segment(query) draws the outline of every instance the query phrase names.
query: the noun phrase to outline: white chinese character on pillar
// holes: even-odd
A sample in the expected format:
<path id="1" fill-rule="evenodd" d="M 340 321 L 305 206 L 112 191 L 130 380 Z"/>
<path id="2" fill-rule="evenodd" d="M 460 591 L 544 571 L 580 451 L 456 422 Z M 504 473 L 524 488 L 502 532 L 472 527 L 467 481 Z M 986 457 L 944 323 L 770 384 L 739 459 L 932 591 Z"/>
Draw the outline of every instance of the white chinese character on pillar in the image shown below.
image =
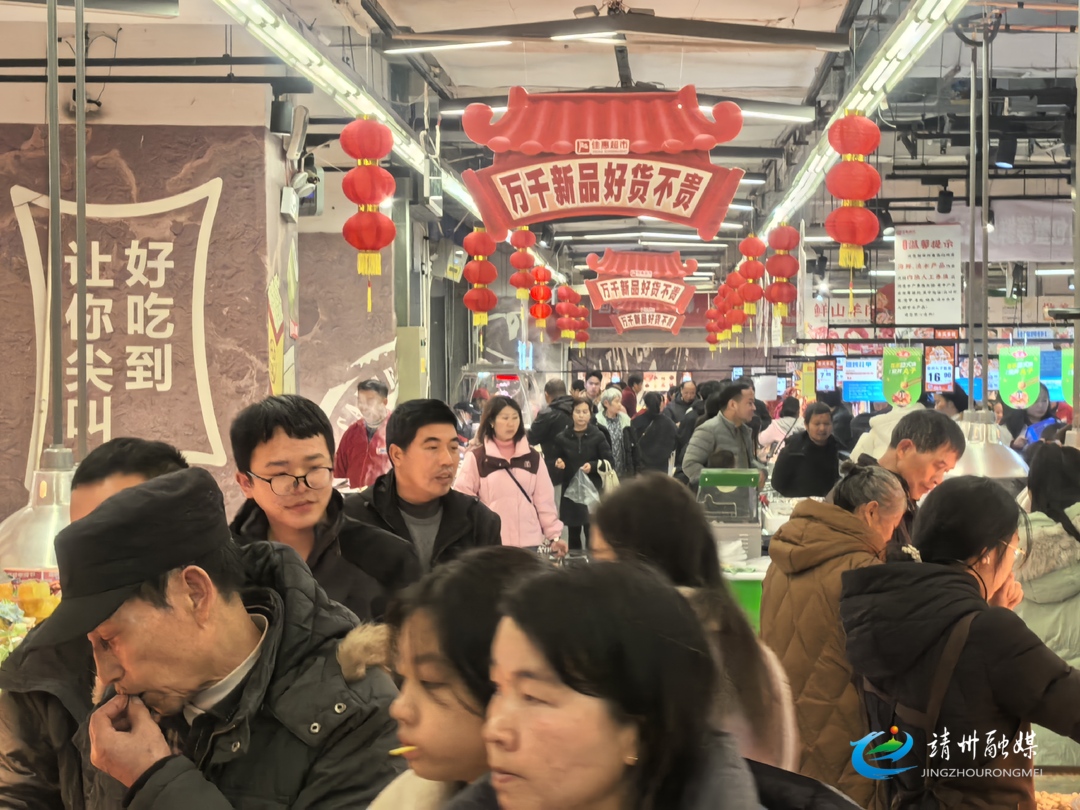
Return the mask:
<path id="1" fill-rule="evenodd" d="M 99 340 L 103 334 L 108 335 L 114 332 L 111 318 L 113 299 L 99 298 L 88 292 L 86 298 L 86 339 L 91 342 Z M 77 341 L 77 318 L 76 314 L 78 301 L 77 296 L 73 296 L 65 314 L 65 321 L 69 326 L 70 340 Z"/>
<path id="2" fill-rule="evenodd" d="M 127 358 L 127 374 L 125 386 L 126 390 L 155 389 L 160 392 L 171 391 L 172 381 L 172 346 L 170 342 L 160 346 L 126 346 Z"/>
<path id="3" fill-rule="evenodd" d="M 128 327 L 127 331 L 129 335 L 144 335 L 156 339 L 167 339 L 173 335 L 174 323 L 164 323 L 169 317 L 173 303 L 173 299 L 160 297 L 155 293 L 151 293 L 145 296 L 139 295 L 132 295 L 128 297 Z"/>
<path id="4" fill-rule="evenodd" d="M 174 263 L 170 258 L 174 244 L 166 242 L 148 242 L 148 249 L 141 247 L 141 240 L 133 240 L 130 246 L 124 250 L 127 258 L 127 269 L 129 276 L 126 283 L 129 287 L 139 283 L 154 289 L 159 289 L 164 285 L 166 278 L 166 271 L 173 269 Z M 148 251 L 156 251 L 157 255 L 150 260 Z M 148 278 L 147 273 L 148 269 L 152 271 L 152 278 Z"/>
<path id="5" fill-rule="evenodd" d="M 103 264 L 112 261 L 112 255 L 102 256 L 99 242 L 95 239 L 91 244 L 91 254 L 90 259 L 87 263 L 87 279 L 86 284 L 88 288 L 113 286 L 113 280 L 108 278 L 101 278 L 101 269 Z M 68 247 L 72 255 L 66 256 L 65 260 L 69 267 L 69 278 L 71 285 L 75 286 L 77 282 L 77 246 L 76 242 L 70 242 Z"/>
<path id="6" fill-rule="evenodd" d="M 106 396 L 99 400 L 88 400 L 88 409 L 87 429 L 88 435 L 101 434 L 103 443 L 111 440 L 111 396 Z M 77 431 L 77 409 L 78 403 L 76 399 L 67 399 L 67 439 L 75 439 Z"/>
<path id="7" fill-rule="evenodd" d="M 104 378 L 112 378 L 113 370 L 109 365 L 112 359 L 108 354 L 88 344 L 86 359 L 86 373 L 88 385 L 92 385 L 101 391 L 110 392 L 113 384 Z M 77 378 L 78 372 L 78 353 L 74 352 L 66 358 L 69 365 L 66 371 L 67 376 Z M 76 392 L 78 385 L 77 380 L 67 383 L 66 387 L 69 392 Z"/>

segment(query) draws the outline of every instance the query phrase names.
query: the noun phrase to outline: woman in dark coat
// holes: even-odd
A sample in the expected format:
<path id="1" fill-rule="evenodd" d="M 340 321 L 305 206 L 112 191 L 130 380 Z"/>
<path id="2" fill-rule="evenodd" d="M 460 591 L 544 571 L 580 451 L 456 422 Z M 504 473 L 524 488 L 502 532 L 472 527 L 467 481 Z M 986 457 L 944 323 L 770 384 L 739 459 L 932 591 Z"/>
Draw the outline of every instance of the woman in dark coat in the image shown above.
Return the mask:
<path id="1" fill-rule="evenodd" d="M 1013 611 L 1024 595 L 1012 572 L 1023 553 L 1017 531 L 1023 515 L 1010 494 L 994 481 L 969 475 L 946 480 L 926 497 L 914 524 L 911 544 L 902 547 L 909 560 L 844 572 L 840 613 L 846 636 L 846 653 L 863 694 L 872 733 L 860 742 L 864 753 L 887 742 L 890 727 L 901 727 L 900 744 L 910 735 L 913 743 L 909 755 L 877 767 L 907 769 L 880 783 L 887 793 L 877 805 L 895 808 L 965 807 L 989 810 L 1036 810 L 1031 760 L 1038 744 L 1031 723 L 1080 742 L 1080 673 L 1059 657 Z"/>
<path id="2" fill-rule="evenodd" d="M 664 418 L 661 410 L 662 396 L 656 392 L 647 392 L 644 397 L 644 410 L 632 420 L 631 425 L 639 446 L 643 469 L 668 474 L 671 457 L 677 446 L 677 427 L 670 419 Z"/>
<path id="3" fill-rule="evenodd" d="M 555 466 L 562 474 L 563 493 L 560 508 L 560 517 L 568 529 L 569 549 L 584 549 L 588 538 L 589 522 L 589 507 L 567 498 L 567 491 L 579 470 L 583 470 L 598 491 L 602 491 L 602 481 L 597 469 L 600 459 L 613 464 L 610 443 L 598 426 L 593 421 L 593 407 L 588 401 L 583 400 L 575 403 L 573 410 L 573 426 L 559 435 L 554 442 L 557 454 Z"/>

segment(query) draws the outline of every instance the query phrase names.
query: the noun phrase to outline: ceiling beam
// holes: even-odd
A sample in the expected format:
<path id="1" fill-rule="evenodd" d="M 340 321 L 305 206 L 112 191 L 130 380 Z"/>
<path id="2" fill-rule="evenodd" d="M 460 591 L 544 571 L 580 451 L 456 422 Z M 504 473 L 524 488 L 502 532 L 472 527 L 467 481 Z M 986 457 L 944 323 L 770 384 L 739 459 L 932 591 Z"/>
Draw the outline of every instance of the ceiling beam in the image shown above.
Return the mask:
<path id="1" fill-rule="evenodd" d="M 571 20 L 562 20 L 416 33 L 400 33 L 381 39 L 381 47 L 405 47 L 433 42 L 477 42 L 497 40 L 549 40 L 557 36 L 604 36 L 627 35 L 662 36 L 697 40 L 734 42 L 835 52 L 846 52 L 849 47 L 848 34 L 842 33 L 803 30 L 627 13 Z"/>

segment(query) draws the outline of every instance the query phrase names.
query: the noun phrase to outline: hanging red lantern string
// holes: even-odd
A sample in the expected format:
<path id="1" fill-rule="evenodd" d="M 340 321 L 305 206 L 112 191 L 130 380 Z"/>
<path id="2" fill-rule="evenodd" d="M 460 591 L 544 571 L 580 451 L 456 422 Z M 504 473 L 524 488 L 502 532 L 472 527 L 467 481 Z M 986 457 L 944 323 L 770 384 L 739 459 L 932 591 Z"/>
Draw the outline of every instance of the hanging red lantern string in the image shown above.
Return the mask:
<path id="1" fill-rule="evenodd" d="M 523 302 L 529 299 L 529 291 L 535 283 L 535 279 L 530 271 L 534 268 L 535 263 L 530 250 L 536 243 L 536 236 L 525 226 L 513 232 L 510 239 L 511 245 L 516 249 L 510 259 L 510 264 L 516 271 L 509 279 L 510 284 L 517 290 L 515 297 Z"/>
<path id="2" fill-rule="evenodd" d="M 882 181 L 877 170 L 866 162 L 866 158 L 880 146 L 880 130 L 874 122 L 859 113 L 849 110 L 828 128 L 829 145 L 843 158 L 826 175 L 826 187 L 831 194 L 841 201 L 841 208 L 835 210 L 826 218 L 825 229 L 829 236 L 840 243 L 839 266 L 853 271 L 865 267 L 864 246 L 874 241 L 878 235 L 879 225 L 876 215 L 865 207 L 866 202 L 878 194 Z"/>
<path id="3" fill-rule="evenodd" d="M 379 207 L 395 194 L 396 186 L 393 176 L 376 163 L 391 153 L 394 138 L 388 126 L 366 116 L 348 123 L 338 138 L 343 149 L 358 165 L 347 173 L 342 182 L 343 193 L 358 209 L 346 222 L 341 233 L 347 242 L 358 251 L 357 269 L 359 274 L 367 277 L 367 311 L 372 312 L 371 276 L 381 276 L 381 250 L 392 243 L 396 236 L 396 227 L 391 219 L 379 211 Z"/>
<path id="4" fill-rule="evenodd" d="M 567 285 L 561 285 L 556 292 L 559 303 L 556 307 L 557 314 L 563 304 L 569 305 L 563 309 L 567 315 L 559 320 L 556 325 L 560 330 L 560 337 L 573 341 L 576 330 L 575 317 L 581 297 L 573 288 Z"/>
<path id="5" fill-rule="evenodd" d="M 783 317 L 788 314 L 790 304 L 794 303 L 797 297 L 797 289 L 791 280 L 799 271 L 798 259 L 790 252 L 797 248 L 801 237 L 798 230 L 788 224 L 783 224 L 769 232 L 768 245 L 776 252 L 766 260 L 766 269 L 774 280 L 765 291 L 764 297 L 773 304 L 774 316 Z"/>
<path id="6" fill-rule="evenodd" d="M 489 312 L 497 305 L 498 300 L 496 295 L 488 286 L 497 279 L 497 267 L 487 258 L 495 253 L 497 244 L 493 237 L 483 228 L 477 228 L 463 240 L 464 248 L 474 258 L 466 264 L 463 272 L 464 278 L 474 287 L 464 295 L 464 304 L 473 314 L 473 326 L 479 328 L 487 325 Z M 478 330 L 478 350 L 483 353 L 483 332 Z"/>
<path id="7" fill-rule="evenodd" d="M 540 342 L 544 342 L 544 333 L 546 329 L 547 320 L 551 315 L 553 311 L 549 303 L 552 298 L 552 290 L 546 285 L 552 280 L 552 271 L 544 266 L 537 266 L 532 273 L 535 283 L 528 296 L 536 303 L 529 310 L 540 333 Z"/>
<path id="8" fill-rule="evenodd" d="M 763 298 L 763 288 L 758 284 L 765 275 L 765 265 L 759 260 L 766 253 L 766 243 L 754 235 L 750 235 L 739 243 L 739 251 L 745 258 L 738 270 L 740 275 L 748 282 L 739 288 L 740 297 L 744 305 L 744 310 L 749 317 L 757 314 L 757 302 Z"/>

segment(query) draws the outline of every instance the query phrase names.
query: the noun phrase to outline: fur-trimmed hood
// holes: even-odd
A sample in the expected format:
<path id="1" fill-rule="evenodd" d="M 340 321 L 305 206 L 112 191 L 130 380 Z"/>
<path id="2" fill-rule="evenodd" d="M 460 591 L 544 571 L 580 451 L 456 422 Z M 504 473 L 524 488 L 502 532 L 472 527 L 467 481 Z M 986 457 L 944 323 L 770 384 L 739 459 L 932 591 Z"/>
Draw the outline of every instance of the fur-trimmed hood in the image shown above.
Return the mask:
<path id="1" fill-rule="evenodd" d="M 369 669 L 376 668 L 390 669 L 391 647 L 390 627 L 384 624 L 361 624 L 352 630 L 340 643 L 337 652 L 337 659 L 346 680 L 357 680 L 364 677 Z"/>
<path id="2" fill-rule="evenodd" d="M 1015 576 L 1023 585 L 1026 596 L 1038 602 L 1058 602 L 1080 593 L 1080 543 L 1052 518 L 1041 512 L 1033 512 L 1029 517 L 1030 527 L 1021 522 L 1021 539 L 1027 553 L 1022 562 L 1016 567 Z M 1080 504 L 1068 508 L 1065 515 L 1080 527 Z"/>

